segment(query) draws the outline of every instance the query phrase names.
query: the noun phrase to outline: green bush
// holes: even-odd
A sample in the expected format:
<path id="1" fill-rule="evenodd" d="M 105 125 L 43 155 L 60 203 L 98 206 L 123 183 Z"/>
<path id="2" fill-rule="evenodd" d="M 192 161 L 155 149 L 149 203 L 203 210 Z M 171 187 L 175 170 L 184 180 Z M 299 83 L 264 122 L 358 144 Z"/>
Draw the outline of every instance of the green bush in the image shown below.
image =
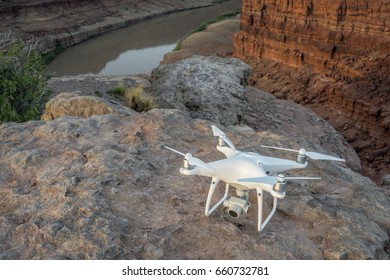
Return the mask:
<path id="1" fill-rule="evenodd" d="M 117 98 L 122 99 L 126 92 L 126 88 L 120 85 L 112 89 L 109 89 L 107 92 L 107 93 Z"/>
<path id="2" fill-rule="evenodd" d="M 22 122 L 38 118 L 42 112 L 43 106 L 46 101 L 50 93 L 46 88 L 48 77 L 42 57 L 37 48 L 37 41 L 31 40 L 26 42 L 19 39 L 11 38 L 10 34 L 0 34 L 0 123 L 9 121 Z"/>
<path id="3" fill-rule="evenodd" d="M 54 48 L 48 52 L 44 54 L 43 55 L 43 60 L 46 65 L 48 64 L 55 59 L 58 55 L 66 50 L 66 47 L 63 45 L 59 45 L 61 44 L 57 45 Z"/>

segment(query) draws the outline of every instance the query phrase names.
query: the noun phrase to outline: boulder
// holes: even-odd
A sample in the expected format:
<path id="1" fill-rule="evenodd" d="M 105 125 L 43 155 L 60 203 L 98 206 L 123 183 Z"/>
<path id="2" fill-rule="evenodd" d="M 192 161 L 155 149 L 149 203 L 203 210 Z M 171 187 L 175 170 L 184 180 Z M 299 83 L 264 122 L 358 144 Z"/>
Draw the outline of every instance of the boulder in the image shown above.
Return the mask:
<path id="1" fill-rule="evenodd" d="M 49 121 L 64 115 L 71 116 L 89 117 L 93 115 L 98 115 L 115 114 L 119 113 L 126 114 L 133 113 L 117 102 L 113 101 L 109 101 L 105 99 L 94 96 L 88 96 L 80 95 L 80 93 L 73 93 L 65 92 L 57 95 L 49 101 L 46 105 L 45 112 L 41 118 L 42 120 Z"/>
<path id="2" fill-rule="evenodd" d="M 196 55 L 189 58 L 181 60 L 173 64 L 164 64 L 159 66 L 152 71 L 151 78 L 152 85 L 150 90 L 150 94 L 154 95 L 161 108 L 174 108 L 187 111 L 191 116 L 205 118 L 225 125 L 238 124 L 245 110 L 244 93 L 244 87 L 247 83 L 251 68 L 240 60 L 232 58 L 228 59 L 211 56 L 202 56 Z"/>

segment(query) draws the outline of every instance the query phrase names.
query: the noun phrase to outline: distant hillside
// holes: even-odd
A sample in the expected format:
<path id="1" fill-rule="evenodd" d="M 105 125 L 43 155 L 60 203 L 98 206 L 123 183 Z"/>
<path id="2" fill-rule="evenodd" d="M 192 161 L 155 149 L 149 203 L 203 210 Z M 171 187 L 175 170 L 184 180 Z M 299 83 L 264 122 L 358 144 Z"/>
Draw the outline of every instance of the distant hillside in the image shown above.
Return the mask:
<path id="1" fill-rule="evenodd" d="M 133 22 L 141 20 L 150 17 L 182 10 L 208 6 L 217 2 L 214 0 L 200 0 L 196 1 L 188 0 L 161 0 L 163 1 L 151 0 L 140 1 L 134 0 L 125 0 L 121 1 L 115 0 L 110 1 L 92 0 L 79 1 L 73 0 L 45 0 L 37 1 L 15 0 L 13 1 L 1 1 L 0 6 L 0 32 L 12 30 L 20 36 L 34 35 L 45 39 L 47 49 L 50 49 L 57 45 L 68 46 L 73 45 L 97 35 L 125 26 Z"/>

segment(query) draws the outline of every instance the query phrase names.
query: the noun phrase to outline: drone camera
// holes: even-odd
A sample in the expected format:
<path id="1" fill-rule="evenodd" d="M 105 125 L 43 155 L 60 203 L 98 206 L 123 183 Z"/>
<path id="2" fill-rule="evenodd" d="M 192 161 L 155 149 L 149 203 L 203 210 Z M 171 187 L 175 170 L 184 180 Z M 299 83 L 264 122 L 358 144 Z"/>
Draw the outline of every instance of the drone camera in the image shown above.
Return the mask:
<path id="1" fill-rule="evenodd" d="M 239 217 L 243 211 L 246 213 L 248 212 L 250 205 L 248 201 L 247 200 L 236 197 L 232 197 L 229 199 L 224 201 L 224 206 L 229 209 L 227 209 L 227 214 L 232 218 L 239 218 Z"/>

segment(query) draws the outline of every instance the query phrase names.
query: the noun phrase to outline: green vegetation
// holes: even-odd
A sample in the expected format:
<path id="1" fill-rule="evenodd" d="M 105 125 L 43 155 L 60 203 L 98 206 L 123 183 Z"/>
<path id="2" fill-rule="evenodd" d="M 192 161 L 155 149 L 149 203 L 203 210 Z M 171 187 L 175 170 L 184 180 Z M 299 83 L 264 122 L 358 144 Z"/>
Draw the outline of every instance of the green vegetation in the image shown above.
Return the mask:
<path id="1" fill-rule="evenodd" d="M 46 65 L 48 64 L 55 59 L 58 55 L 66 50 L 66 46 L 62 45 L 56 45 L 53 50 L 50 51 L 44 54 L 43 53 L 43 58 L 44 62 Z"/>
<path id="2" fill-rule="evenodd" d="M 229 1 L 230 0 L 214 0 L 213 3 L 216 4 L 217 4 Z"/>
<path id="3" fill-rule="evenodd" d="M 121 86 L 116 87 L 106 92 L 124 103 L 128 107 L 138 112 L 145 112 L 157 107 L 153 98 L 144 94 L 143 87 L 139 86 L 131 88 L 126 89 L 125 87 Z"/>
<path id="4" fill-rule="evenodd" d="M 116 87 L 107 91 L 107 93 L 119 99 L 123 99 L 124 96 L 126 92 L 126 88 L 120 85 Z"/>
<path id="5" fill-rule="evenodd" d="M 43 106 L 47 100 L 50 93 L 46 88 L 48 77 L 43 59 L 38 50 L 39 44 L 37 40 L 33 39 L 26 41 L 19 39 L 13 38 L 11 33 L 0 34 L 0 123 L 9 121 L 22 122 L 38 118 L 42 112 Z"/>
<path id="6" fill-rule="evenodd" d="M 193 30 L 181 39 L 179 41 L 173 51 L 177 51 L 181 49 L 181 43 L 187 38 L 193 34 L 199 32 L 206 30 L 207 27 L 212 24 L 226 19 L 234 17 L 241 13 L 241 9 L 235 9 L 237 10 L 233 10 L 221 15 L 214 18 L 203 23 L 198 27 Z"/>

